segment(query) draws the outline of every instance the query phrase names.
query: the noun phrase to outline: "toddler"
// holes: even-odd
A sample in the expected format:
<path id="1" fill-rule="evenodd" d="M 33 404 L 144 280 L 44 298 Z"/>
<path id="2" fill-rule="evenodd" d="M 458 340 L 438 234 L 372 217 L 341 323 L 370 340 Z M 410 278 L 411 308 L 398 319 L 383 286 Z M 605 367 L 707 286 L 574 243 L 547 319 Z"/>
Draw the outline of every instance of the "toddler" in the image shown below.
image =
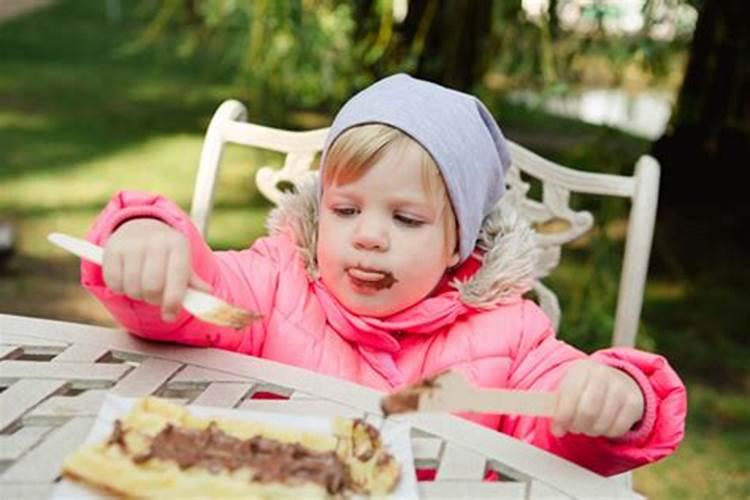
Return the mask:
<path id="1" fill-rule="evenodd" d="M 227 349 L 291 364 L 389 392 L 452 367 L 480 387 L 558 392 L 555 416 L 551 419 L 509 415 L 465 414 L 466 418 L 537 445 L 607 476 L 656 460 L 674 451 L 683 436 L 686 405 L 685 387 L 663 357 L 627 348 L 604 349 L 589 356 L 556 339 L 551 323 L 537 305 L 522 296 L 533 284 L 536 252 L 532 230 L 511 207 L 498 203 L 505 189 L 504 176 L 511 162 L 503 135 L 485 106 L 472 96 L 402 74 L 383 79 L 354 96 L 337 114 L 324 146 L 319 183 L 300 186 L 269 215 L 269 234 L 244 251 L 211 252 L 185 213 L 164 197 L 136 192 L 118 192 L 96 221 L 88 239 L 105 247 L 103 267 L 82 262 L 82 282 L 130 332 L 143 338 Z M 262 319 L 239 331 L 204 323 L 179 308 L 187 286 L 210 292 L 233 304 L 262 314 Z"/>

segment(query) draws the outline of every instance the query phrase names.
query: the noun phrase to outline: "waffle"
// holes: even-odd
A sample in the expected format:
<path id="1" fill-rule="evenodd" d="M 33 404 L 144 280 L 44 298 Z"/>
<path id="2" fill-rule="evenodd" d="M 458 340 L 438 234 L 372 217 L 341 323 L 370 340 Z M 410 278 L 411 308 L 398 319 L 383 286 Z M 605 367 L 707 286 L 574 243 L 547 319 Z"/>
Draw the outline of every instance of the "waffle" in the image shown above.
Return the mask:
<path id="1" fill-rule="evenodd" d="M 321 434 L 246 420 L 222 418 L 198 418 L 184 408 L 157 398 L 150 397 L 139 400 L 129 414 L 116 422 L 108 441 L 84 445 L 65 460 L 62 474 L 111 495 L 144 498 L 166 497 L 177 498 L 187 497 L 198 498 L 238 497 L 258 499 L 277 498 L 347 498 L 355 494 L 381 496 L 395 490 L 400 477 L 400 466 L 392 455 L 383 447 L 378 430 L 359 419 L 335 418 L 331 434 Z"/>

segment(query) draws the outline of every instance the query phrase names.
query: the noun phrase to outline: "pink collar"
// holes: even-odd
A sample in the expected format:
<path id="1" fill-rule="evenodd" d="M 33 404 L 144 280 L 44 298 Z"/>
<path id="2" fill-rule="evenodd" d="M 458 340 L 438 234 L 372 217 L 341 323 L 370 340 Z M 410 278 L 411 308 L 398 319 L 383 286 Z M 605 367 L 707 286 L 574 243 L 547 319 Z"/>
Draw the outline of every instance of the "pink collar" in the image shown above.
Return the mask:
<path id="1" fill-rule="evenodd" d="M 350 341 L 363 346 L 392 353 L 399 351 L 399 344 L 392 334 L 397 332 L 423 335 L 432 334 L 445 326 L 452 324 L 470 308 L 460 301 L 458 292 L 454 290 L 445 292 L 427 298 L 407 309 L 385 318 L 377 318 L 358 315 L 347 310 L 320 281 L 316 280 L 313 284 L 316 294 L 330 324 L 340 335 Z"/>

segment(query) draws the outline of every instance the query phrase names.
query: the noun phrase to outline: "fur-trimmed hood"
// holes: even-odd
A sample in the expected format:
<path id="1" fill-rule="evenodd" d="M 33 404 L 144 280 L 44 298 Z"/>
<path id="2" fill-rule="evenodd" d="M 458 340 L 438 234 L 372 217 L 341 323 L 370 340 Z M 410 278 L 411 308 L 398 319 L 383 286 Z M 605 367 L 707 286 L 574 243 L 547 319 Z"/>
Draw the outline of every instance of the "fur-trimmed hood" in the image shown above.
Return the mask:
<path id="1" fill-rule="evenodd" d="M 478 259 L 481 263 L 478 270 L 464 279 L 451 279 L 451 286 L 459 292 L 461 301 L 474 308 L 491 308 L 498 304 L 513 302 L 533 286 L 539 251 L 534 231 L 529 224 L 514 207 L 504 201 L 507 197 L 500 201 L 483 223 L 477 243 L 477 250 L 469 260 Z M 298 186 L 297 192 L 284 195 L 276 208 L 272 210 L 267 221 L 269 235 L 285 234 L 292 237 L 296 243 L 311 280 L 319 278 L 316 255 L 317 233 L 319 211 L 318 184 L 314 181 L 307 181 Z"/>

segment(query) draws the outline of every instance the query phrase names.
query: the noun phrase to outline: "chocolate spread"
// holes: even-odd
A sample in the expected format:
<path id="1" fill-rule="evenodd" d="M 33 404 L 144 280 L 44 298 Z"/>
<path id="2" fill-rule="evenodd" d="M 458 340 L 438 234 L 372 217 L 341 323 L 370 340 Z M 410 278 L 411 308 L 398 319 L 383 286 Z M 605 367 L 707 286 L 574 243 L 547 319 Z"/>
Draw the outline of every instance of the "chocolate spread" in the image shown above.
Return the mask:
<path id="1" fill-rule="evenodd" d="M 354 422 L 352 436 L 352 445 L 354 456 L 359 460 L 363 462 L 369 461 L 375 454 L 378 446 L 379 432 L 376 428 L 360 419 L 356 419 Z"/>
<path id="2" fill-rule="evenodd" d="M 215 473 L 225 470 L 233 471 L 246 466 L 252 470 L 252 480 L 263 483 L 278 482 L 289 484 L 297 484 L 308 481 L 321 485 L 331 494 L 336 494 L 352 487 L 347 465 L 333 452 L 316 452 L 296 443 L 284 443 L 260 436 L 247 439 L 236 438 L 222 431 L 212 422 L 207 429 L 201 430 L 177 427 L 169 424 L 152 440 L 149 451 L 132 459 L 138 464 L 153 458 L 176 462 L 183 469 L 194 466 L 203 468 Z M 122 438 L 123 432 L 118 422 L 109 443 L 125 444 Z"/>
<path id="3" fill-rule="evenodd" d="M 384 397 L 381 402 L 381 409 L 386 417 L 392 414 L 409 412 L 418 410 L 421 396 L 437 386 L 436 379 L 441 375 L 436 375 L 431 377 L 426 378 L 415 384 L 410 385 L 396 392 Z"/>
<path id="4" fill-rule="evenodd" d="M 125 433 L 122 427 L 120 419 L 116 420 L 114 425 L 114 429 L 107 443 L 109 445 L 119 445 L 123 450 L 127 452 L 127 446 L 125 440 Z"/>
<path id="5" fill-rule="evenodd" d="M 419 400 L 420 395 L 416 392 L 410 391 L 412 392 L 398 392 L 385 397 L 381 402 L 381 408 L 385 416 L 393 414 L 402 413 L 418 410 Z"/>

